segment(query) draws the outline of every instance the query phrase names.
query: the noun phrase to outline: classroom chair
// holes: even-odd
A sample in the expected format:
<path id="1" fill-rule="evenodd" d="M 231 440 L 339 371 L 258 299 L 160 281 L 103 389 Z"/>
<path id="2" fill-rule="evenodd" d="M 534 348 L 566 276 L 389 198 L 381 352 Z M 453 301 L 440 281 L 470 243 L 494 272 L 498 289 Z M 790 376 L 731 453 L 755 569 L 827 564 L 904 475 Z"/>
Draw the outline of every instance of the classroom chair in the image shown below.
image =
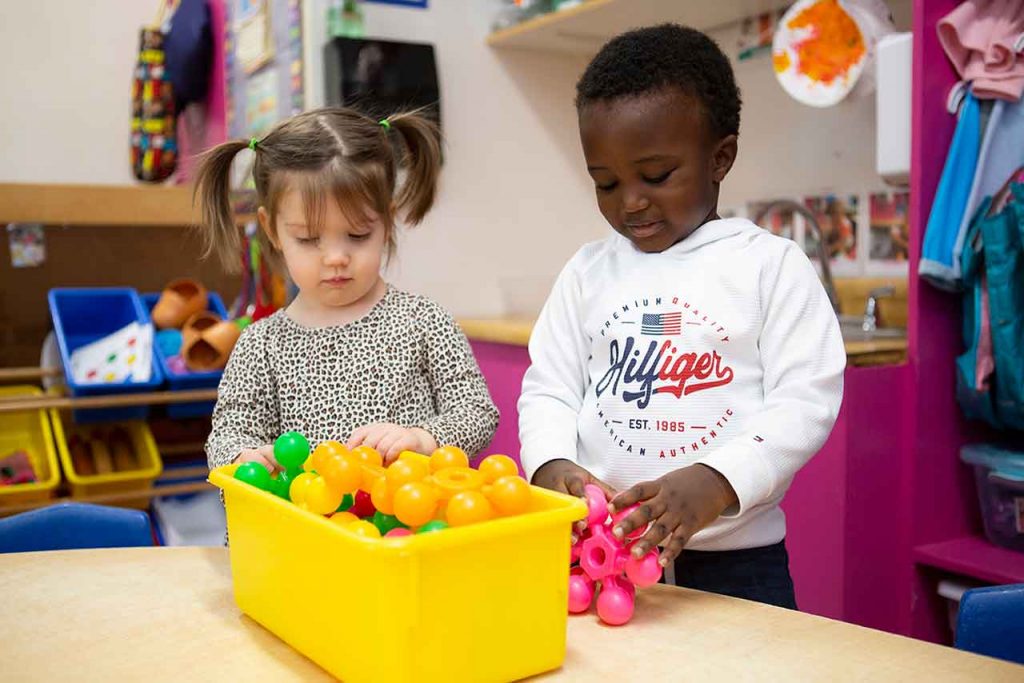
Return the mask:
<path id="1" fill-rule="evenodd" d="M 144 511 L 77 503 L 64 503 L 45 507 L 0 519 L 0 553 L 5 553 L 73 549 L 149 546 L 154 544 L 148 515 Z"/>
<path id="2" fill-rule="evenodd" d="M 957 621 L 955 644 L 956 648 L 978 654 L 1024 664 L 1024 583 L 980 588 L 966 591 L 961 599 Z"/>

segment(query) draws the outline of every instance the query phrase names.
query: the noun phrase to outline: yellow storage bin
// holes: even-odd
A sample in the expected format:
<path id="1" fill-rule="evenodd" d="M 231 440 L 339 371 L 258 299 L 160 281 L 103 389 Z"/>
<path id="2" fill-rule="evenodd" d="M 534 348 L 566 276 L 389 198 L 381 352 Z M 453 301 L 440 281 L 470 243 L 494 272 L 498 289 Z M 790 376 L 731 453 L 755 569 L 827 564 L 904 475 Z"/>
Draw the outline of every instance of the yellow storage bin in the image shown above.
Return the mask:
<path id="1" fill-rule="evenodd" d="M 381 539 L 359 537 L 291 503 L 232 478 L 235 465 L 212 470 L 209 481 L 224 491 L 235 599 L 241 610 L 331 673 L 349 683 L 492 681 L 514 680 L 560 667 L 565 656 L 571 523 L 586 517 L 586 507 L 581 500 L 533 487 L 530 513 L 433 533 Z"/>
<path id="2" fill-rule="evenodd" d="M 0 486 L 0 506 L 34 502 L 52 498 L 60 479 L 60 474 L 49 421 L 45 410 L 0 414 L 0 457 L 19 450 L 26 451 L 36 475 L 36 483 Z M 36 386 L 0 386 L 0 400 L 24 395 L 43 396 L 43 391 Z"/>
<path id="3" fill-rule="evenodd" d="M 152 487 L 152 482 L 162 473 L 162 462 L 152 433 L 144 421 L 128 421 L 100 424 L 76 425 L 63 417 L 59 410 L 50 410 L 50 419 L 60 462 L 68 482 L 72 498 L 82 498 L 120 492 L 146 492 Z M 82 474 L 75 470 L 69 449 L 69 441 L 75 434 L 86 440 L 95 429 L 111 429 L 119 427 L 127 432 L 132 443 L 133 453 L 138 464 L 138 469 L 99 474 Z M 143 509 L 148 507 L 150 500 L 141 498 L 112 504 Z"/>

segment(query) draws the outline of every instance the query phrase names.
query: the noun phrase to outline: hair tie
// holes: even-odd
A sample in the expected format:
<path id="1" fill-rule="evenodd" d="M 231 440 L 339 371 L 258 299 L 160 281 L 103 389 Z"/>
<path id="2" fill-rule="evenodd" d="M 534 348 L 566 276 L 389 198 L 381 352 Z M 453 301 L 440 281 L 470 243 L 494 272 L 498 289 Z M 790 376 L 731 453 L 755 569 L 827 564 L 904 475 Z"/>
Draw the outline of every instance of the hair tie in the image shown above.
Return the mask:
<path id="1" fill-rule="evenodd" d="M 255 151 L 257 147 L 258 143 L 258 139 L 256 137 L 252 137 L 249 142 L 248 147 L 251 150 Z"/>
<path id="2" fill-rule="evenodd" d="M 383 127 L 386 131 L 390 131 L 391 127 L 391 123 L 388 118 L 384 118 L 379 121 L 378 124 Z"/>

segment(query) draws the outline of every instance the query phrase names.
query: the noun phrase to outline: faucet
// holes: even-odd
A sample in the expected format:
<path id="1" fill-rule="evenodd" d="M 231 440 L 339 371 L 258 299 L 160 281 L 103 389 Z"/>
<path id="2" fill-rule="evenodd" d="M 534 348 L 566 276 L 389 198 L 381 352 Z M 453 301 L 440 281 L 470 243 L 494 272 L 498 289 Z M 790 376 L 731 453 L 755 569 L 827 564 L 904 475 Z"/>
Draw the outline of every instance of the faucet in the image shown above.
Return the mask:
<path id="1" fill-rule="evenodd" d="M 863 331 L 868 332 L 874 332 L 877 330 L 879 321 L 878 312 L 878 299 L 882 297 L 891 297 L 895 295 L 895 290 L 893 286 L 884 286 L 870 290 L 867 300 L 862 327 Z"/>
<path id="2" fill-rule="evenodd" d="M 764 218 L 774 211 L 783 210 L 790 210 L 801 215 L 817 236 L 818 252 L 825 289 L 831 305 L 837 316 L 840 312 L 838 297 L 831 271 L 830 260 L 823 232 L 813 212 L 801 204 L 791 200 L 776 200 L 763 207 L 753 218 L 754 223 L 760 225 Z"/>

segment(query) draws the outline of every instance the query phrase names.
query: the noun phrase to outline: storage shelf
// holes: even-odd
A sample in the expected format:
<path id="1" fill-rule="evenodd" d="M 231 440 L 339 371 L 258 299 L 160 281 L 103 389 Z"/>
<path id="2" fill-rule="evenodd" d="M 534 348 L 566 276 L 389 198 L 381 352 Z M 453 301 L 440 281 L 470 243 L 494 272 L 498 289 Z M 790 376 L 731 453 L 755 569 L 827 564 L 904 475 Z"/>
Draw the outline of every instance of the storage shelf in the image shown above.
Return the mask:
<path id="1" fill-rule="evenodd" d="M 568 9 L 538 16 L 514 26 L 494 32 L 486 40 L 493 47 L 528 49 L 586 55 L 595 53 L 608 39 L 628 29 L 671 21 L 706 30 L 726 25 L 760 13 L 779 9 L 791 4 L 791 0 L 717 0 L 713 2 L 668 0 L 588 0 L 582 4 Z"/>
<path id="2" fill-rule="evenodd" d="M 34 383 L 46 378 L 55 377 L 63 375 L 63 371 L 59 368 L 25 367 L 14 367 L 10 368 L 0 368 L 0 384 L 22 382 L 28 381 Z"/>
<path id="3" fill-rule="evenodd" d="M 192 186 L 107 186 L 52 184 L 22 184 L 0 183 L 0 221 L 39 223 L 47 225 L 114 226 L 137 227 L 188 226 L 198 222 L 199 210 L 192 205 Z"/>
<path id="4" fill-rule="evenodd" d="M 172 404 L 217 400 L 218 392 L 217 388 L 174 391 L 163 391 L 129 394 L 116 394 L 75 398 L 60 396 L 30 396 L 5 399 L 0 399 L 0 413 L 32 411 L 43 409 L 92 409 L 147 405 Z"/>
<path id="5" fill-rule="evenodd" d="M 915 561 L 919 564 L 998 584 L 1024 583 L 1024 553 L 1014 551 L 993 545 L 983 538 L 971 536 L 915 547 L 913 553 Z"/>

